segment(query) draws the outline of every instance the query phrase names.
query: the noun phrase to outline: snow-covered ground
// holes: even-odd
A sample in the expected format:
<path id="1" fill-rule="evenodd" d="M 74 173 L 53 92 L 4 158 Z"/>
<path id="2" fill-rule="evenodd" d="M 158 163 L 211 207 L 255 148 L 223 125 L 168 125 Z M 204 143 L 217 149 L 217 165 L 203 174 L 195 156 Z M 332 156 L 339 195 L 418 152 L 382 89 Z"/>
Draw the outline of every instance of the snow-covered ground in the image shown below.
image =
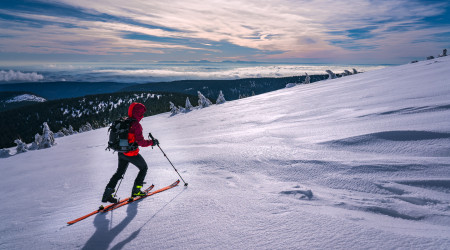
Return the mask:
<path id="1" fill-rule="evenodd" d="M 450 57 L 372 71 L 334 80 L 329 80 L 268 93 L 170 117 L 168 113 L 146 118 L 142 122 L 145 134 L 150 132 L 161 141 L 161 146 L 189 184 L 187 188 L 180 186 L 108 213 L 94 216 L 68 227 L 65 223 L 99 207 L 102 193 L 117 164 L 117 155 L 106 150 L 107 130 L 102 129 L 57 139 L 58 145 L 49 149 L 27 152 L 0 160 L 1 169 L 0 188 L 3 200 L 0 210 L 0 249 L 304 249 L 365 249 L 369 248 L 450 249 Z M 142 148 L 141 153 L 149 165 L 146 181 L 160 187 L 172 183 L 178 176 L 158 149 Z M 138 168 L 130 165 L 118 194 L 123 198 L 129 195 Z"/>
<path id="2" fill-rule="evenodd" d="M 7 103 L 19 102 L 28 101 L 39 102 L 43 102 L 48 101 L 44 98 L 40 97 L 30 94 L 23 94 L 14 97 L 10 99 L 5 101 Z"/>

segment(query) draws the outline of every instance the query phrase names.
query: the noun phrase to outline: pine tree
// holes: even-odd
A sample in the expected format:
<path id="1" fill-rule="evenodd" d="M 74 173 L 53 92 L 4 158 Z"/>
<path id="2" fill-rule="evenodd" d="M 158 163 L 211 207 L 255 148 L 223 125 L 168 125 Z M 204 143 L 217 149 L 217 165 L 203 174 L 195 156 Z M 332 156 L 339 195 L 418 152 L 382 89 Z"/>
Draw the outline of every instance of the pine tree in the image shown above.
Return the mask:
<path id="1" fill-rule="evenodd" d="M 93 130 L 92 126 L 88 121 L 86 124 L 81 126 L 79 130 L 80 134 L 81 133 Z"/>
<path id="2" fill-rule="evenodd" d="M 171 116 L 173 116 L 179 113 L 179 109 L 176 107 L 174 103 L 170 102 L 169 101 L 170 107 Z"/>
<path id="3" fill-rule="evenodd" d="M 303 84 L 309 84 L 310 82 L 310 76 L 306 73 L 305 72 L 306 77 L 305 75 L 305 82 L 304 80 Z"/>
<path id="4" fill-rule="evenodd" d="M 216 104 L 222 104 L 226 102 L 226 101 L 223 94 L 222 90 L 221 89 L 218 97 L 216 101 Z"/>
<path id="5" fill-rule="evenodd" d="M 329 78 L 327 79 L 334 79 L 338 77 L 334 74 L 336 73 L 334 73 L 330 70 L 326 70 L 327 74 L 328 72 Z"/>
<path id="6" fill-rule="evenodd" d="M 73 128 L 72 125 L 69 125 L 69 127 L 68 131 L 69 135 L 76 134 L 76 133 Z"/>
<path id="7" fill-rule="evenodd" d="M 199 97 L 198 104 L 199 108 L 203 108 L 208 107 L 212 105 L 212 102 L 208 99 L 199 91 L 198 92 L 198 99 Z"/>
<path id="8" fill-rule="evenodd" d="M 65 135 L 63 136 L 67 136 L 70 135 L 69 130 L 67 128 L 63 127 L 60 131 Z"/>
<path id="9" fill-rule="evenodd" d="M 46 121 L 43 124 L 43 130 L 42 141 L 40 145 L 39 146 L 40 149 L 47 148 L 49 148 L 56 144 L 55 141 L 53 132 L 50 129 Z"/>
<path id="10" fill-rule="evenodd" d="M 346 70 L 344 70 L 344 76 L 352 75 L 352 73 L 350 71 Z"/>
<path id="11" fill-rule="evenodd" d="M 188 112 L 192 110 L 193 108 L 192 104 L 190 102 L 189 97 L 186 97 L 185 112 Z"/>

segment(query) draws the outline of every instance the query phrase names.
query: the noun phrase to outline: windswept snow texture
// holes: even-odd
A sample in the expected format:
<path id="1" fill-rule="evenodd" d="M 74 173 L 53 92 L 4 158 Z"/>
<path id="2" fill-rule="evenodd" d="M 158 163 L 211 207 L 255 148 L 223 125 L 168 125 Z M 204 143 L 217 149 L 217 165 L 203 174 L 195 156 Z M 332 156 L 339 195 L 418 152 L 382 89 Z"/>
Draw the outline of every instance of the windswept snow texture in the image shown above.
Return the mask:
<path id="1" fill-rule="evenodd" d="M 105 150 L 107 128 L 57 139 L 58 145 L 48 149 L 28 152 L 1 159 L 0 188 L 3 200 L 0 211 L 0 248 L 6 249 L 370 249 L 450 249 L 450 61 L 447 57 L 298 86 L 209 107 L 171 117 L 169 113 L 145 118 L 142 123 L 145 133 L 152 132 L 189 186 L 180 186 L 105 214 L 96 215 L 68 227 L 66 223 L 98 208 L 105 186 L 117 167 L 117 155 Z M 178 176 L 158 148 L 141 148 L 141 153 L 149 165 L 146 182 L 161 187 L 172 183 Z M 118 193 L 121 199 L 129 195 L 138 169 L 130 165 Z"/>
<path id="2" fill-rule="evenodd" d="M 39 102 L 43 102 L 48 101 L 44 98 L 29 94 L 22 94 L 24 95 L 20 95 L 5 101 L 6 103 L 21 102 L 26 101 Z"/>

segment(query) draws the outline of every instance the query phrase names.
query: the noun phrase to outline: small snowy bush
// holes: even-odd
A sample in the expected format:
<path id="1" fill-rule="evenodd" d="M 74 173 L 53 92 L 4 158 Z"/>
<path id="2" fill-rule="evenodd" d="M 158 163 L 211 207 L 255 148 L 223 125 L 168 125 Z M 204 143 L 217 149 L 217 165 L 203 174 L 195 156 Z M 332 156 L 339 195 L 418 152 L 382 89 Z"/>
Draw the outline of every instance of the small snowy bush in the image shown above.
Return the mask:
<path id="1" fill-rule="evenodd" d="M 8 149 L 0 149 L 0 158 L 6 158 L 12 155 L 10 155 L 10 150 Z"/>
<path id="2" fill-rule="evenodd" d="M 296 83 L 289 83 L 287 84 L 286 84 L 285 88 L 289 88 L 293 87 L 297 85 Z"/>
<path id="3" fill-rule="evenodd" d="M 27 144 L 21 141 L 21 139 L 17 139 L 13 142 L 17 144 L 16 151 L 17 149 L 17 154 L 27 152 L 28 150 Z"/>
<path id="4" fill-rule="evenodd" d="M 65 135 L 63 136 L 67 136 L 71 134 L 70 133 L 68 129 L 64 127 L 58 132 L 61 132 Z"/>
<path id="5" fill-rule="evenodd" d="M 348 70 L 344 70 L 344 74 L 342 75 L 346 76 L 351 75 L 353 74 L 349 71 Z"/>
<path id="6" fill-rule="evenodd" d="M 86 124 L 81 126 L 79 130 L 79 133 L 81 133 L 93 130 L 93 129 L 90 123 L 88 121 Z"/>
<path id="7" fill-rule="evenodd" d="M 39 149 L 39 145 L 40 145 L 42 141 L 42 137 L 37 133 L 35 136 L 35 140 L 34 140 L 29 148 L 29 150 L 37 150 Z"/>
<path id="8" fill-rule="evenodd" d="M 61 130 L 59 131 L 58 132 L 54 134 L 55 138 L 58 138 L 66 136 L 65 135 Z"/>

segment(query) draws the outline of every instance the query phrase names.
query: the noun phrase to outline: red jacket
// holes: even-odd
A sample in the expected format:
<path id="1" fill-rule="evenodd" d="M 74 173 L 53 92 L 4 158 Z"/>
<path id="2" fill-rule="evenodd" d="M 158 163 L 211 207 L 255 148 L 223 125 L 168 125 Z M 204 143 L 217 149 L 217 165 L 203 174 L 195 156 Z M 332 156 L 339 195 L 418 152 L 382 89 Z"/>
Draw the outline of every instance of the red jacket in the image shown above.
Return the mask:
<path id="1" fill-rule="evenodd" d="M 146 112 L 146 108 L 143 104 L 134 102 L 130 106 L 128 110 L 128 117 L 136 119 L 136 121 L 133 121 L 131 124 L 128 135 L 128 139 L 129 143 L 133 143 L 136 142 L 139 146 L 146 147 L 154 145 L 152 140 L 146 140 L 143 136 L 142 132 L 143 130 L 141 124 L 139 123 L 140 121 L 144 116 L 145 110 Z M 135 150 L 126 152 L 123 154 L 129 156 L 134 156 L 138 155 L 139 151 L 139 147 Z"/>

